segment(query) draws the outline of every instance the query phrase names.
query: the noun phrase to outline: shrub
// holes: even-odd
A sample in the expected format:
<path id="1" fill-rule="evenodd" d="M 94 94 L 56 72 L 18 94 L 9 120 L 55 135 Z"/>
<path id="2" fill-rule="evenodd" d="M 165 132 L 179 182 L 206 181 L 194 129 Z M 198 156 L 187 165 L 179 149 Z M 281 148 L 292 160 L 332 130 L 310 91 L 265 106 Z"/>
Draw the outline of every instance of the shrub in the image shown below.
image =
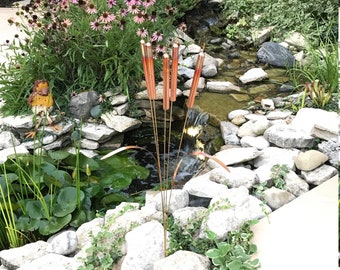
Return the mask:
<path id="1" fill-rule="evenodd" d="M 320 39 L 320 36 L 324 36 L 328 32 L 330 28 L 336 25 L 337 19 L 337 2 L 334 0 L 321 1 L 317 2 L 301 0 L 273 1 L 271 0 L 225 0 L 223 3 L 223 14 L 226 23 L 225 34 L 230 38 L 236 38 L 243 39 L 251 34 L 250 31 L 254 28 L 260 28 L 270 26 L 275 26 L 273 30 L 273 39 L 282 39 L 288 32 L 297 31 L 306 35 L 313 44 L 317 45 Z M 333 31 L 337 31 L 336 26 Z"/>
<path id="2" fill-rule="evenodd" d="M 140 39 L 143 38 L 151 41 L 157 53 L 163 53 L 174 30 L 173 22 L 179 13 L 176 8 L 171 7 L 171 1 L 141 0 L 65 0 L 61 1 L 49 0 L 35 0 L 32 5 L 23 7 L 17 11 L 18 18 L 10 18 L 8 22 L 18 27 L 27 37 L 23 40 L 15 40 L 9 47 L 14 53 L 7 64 L 3 64 L 0 68 L 1 77 L 0 82 L 3 86 L 1 94 L 6 103 L 2 110 L 5 114 L 16 114 L 28 111 L 26 100 L 34 81 L 38 79 L 48 79 L 57 103 L 65 110 L 71 93 L 76 93 L 85 90 L 95 90 L 101 94 L 107 91 L 124 92 L 129 96 L 132 92 L 137 90 L 142 77 L 140 46 Z"/>

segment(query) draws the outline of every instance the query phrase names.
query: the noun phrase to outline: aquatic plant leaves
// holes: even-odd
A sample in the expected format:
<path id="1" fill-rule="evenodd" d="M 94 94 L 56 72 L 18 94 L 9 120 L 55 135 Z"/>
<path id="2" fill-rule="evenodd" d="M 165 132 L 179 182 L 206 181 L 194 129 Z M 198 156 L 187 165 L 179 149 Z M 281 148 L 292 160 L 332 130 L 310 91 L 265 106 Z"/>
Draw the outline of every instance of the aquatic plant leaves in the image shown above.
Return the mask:
<path id="1" fill-rule="evenodd" d="M 33 219 L 27 216 L 19 216 L 19 217 L 16 221 L 16 228 L 20 231 L 33 231 L 38 229 L 39 228 L 40 220 L 36 219 Z"/>
<path id="2" fill-rule="evenodd" d="M 33 219 L 38 219 L 47 218 L 46 214 L 44 210 L 40 201 L 34 200 L 29 200 L 25 202 L 25 206 L 28 216 Z"/>
<path id="3" fill-rule="evenodd" d="M 48 151 L 48 153 L 49 157 L 50 157 L 54 160 L 62 160 L 68 157 L 69 155 L 70 157 L 70 153 L 66 151 L 58 150 L 60 151 Z"/>
<path id="4" fill-rule="evenodd" d="M 59 231 L 67 225 L 71 221 L 72 217 L 71 213 L 63 217 L 51 217 L 51 219 L 49 220 L 41 220 L 39 226 L 39 230 L 38 230 L 41 235 L 50 235 Z"/>
<path id="5" fill-rule="evenodd" d="M 77 203 L 76 196 L 77 198 L 77 191 L 75 187 L 67 187 L 62 189 L 61 189 L 57 197 L 56 201 L 53 205 L 53 215 L 57 217 L 63 217 L 71 213 L 76 209 Z M 79 194 L 81 202 L 83 200 L 85 196 L 83 191 L 80 190 Z"/>
<path id="6" fill-rule="evenodd" d="M 77 213 L 73 213 L 72 217 L 72 221 L 70 223 L 71 226 L 75 227 L 79 227 L 79 226 L 87 221 L 87 218 L 85 210 L 81 209 L 77 211 L 75 212 Z"/>

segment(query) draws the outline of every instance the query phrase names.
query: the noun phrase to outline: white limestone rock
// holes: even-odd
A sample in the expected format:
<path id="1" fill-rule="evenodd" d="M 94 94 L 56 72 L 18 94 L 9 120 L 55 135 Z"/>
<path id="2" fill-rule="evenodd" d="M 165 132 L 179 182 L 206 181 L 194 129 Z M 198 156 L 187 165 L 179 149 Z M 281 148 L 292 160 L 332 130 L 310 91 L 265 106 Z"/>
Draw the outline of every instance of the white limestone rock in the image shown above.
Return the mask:
<path id="1" fill-rule="evenodd" d="M 209 258 L 203 255 L 198 254 L 190 251 L 182 250 L 180 250 L 167 257 L 157 261 L 154 264 L 153 270 L 205 270 L 209 270 L 211 264 Z"/>
<path id="2" fill-rule="evenodd" d="M 267 79 L 268 79 L 268 74 L 261 68 L 253 68 L 249 70 L 241 76 L 239 78 L 242 83 L 245 84 L 257 81 L 261 81 Z"/>

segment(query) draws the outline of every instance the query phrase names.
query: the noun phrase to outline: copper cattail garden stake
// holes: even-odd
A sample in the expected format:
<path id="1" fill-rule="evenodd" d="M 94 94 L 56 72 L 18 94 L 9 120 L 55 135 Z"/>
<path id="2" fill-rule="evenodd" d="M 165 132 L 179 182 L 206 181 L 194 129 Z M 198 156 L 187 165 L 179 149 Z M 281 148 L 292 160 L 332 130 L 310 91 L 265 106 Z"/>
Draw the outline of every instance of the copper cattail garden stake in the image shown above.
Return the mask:
<path id="1" fill-rule="evenodd" d="M 163 85 L 164 137 L 164 155 L 163 164 L 161 164 L 161 155 L 159 147 L 159 141 L 157 121 L 156 106 L 155 101 L 157 98 L 155 83 L 155 79 L 152 47 L 150 43 L 146 43 L 142 39 L 141 43 L 142 61 L 143 68 L 150 105 L 153 130 L 156 150 L 156 157 L 151 153 L 155 160 L 157 167 L 157 171 L 159 179 L 162 208 L 162 217 L 164 233 L 164 256 L 166 256 L 167 236 L 167 215 L 170 205 L 171 192 L 175 182 L 180 165 L 183 160 L 178 160 L 184 133 L 188 117 L 188 111 L 193 107 L 198 86 L 199 79 L 201 75 L 204 59 L 204 54 L 203 50 L 198 56 L 194 75 L 186 105 L 188 109 L 186 115 L 179 145 L 175 167 L 171 180 L 169 197 L 166 190 L 169 176 L 169 164 L 171 133 L 172 111 L 173 102 L 176 102 L 178 62 L 178 54 L 179 48 L 177 43 L 173 44 L 172 51 L 172 62 L 170 66 L 170 56 L 166 52 L 163 56 L 163 69 L 162 73 L 163 81 Z M 104 159 L 128 149 L 134 149 L 143 150 L 151 152 L 146 149 L 138 146 L 124 146 L 109 153 L 100 159 Z M 228 169 L 225 164 L 213 157 L 202 152 L 194 152 L 193 155 L 198 156 L 203 156 L 211 158 L 217 162 L 228 171 Z M 170 108 L 170 114 L 169 129 L 167 129 L 167 114 Z"/>
<path id="2" fill-rule="evenodd" d="M 164 131 L 164 150 L 163 168 L 161 168 L 159 146 L 157 122 L 157 116 L 154 102 L 156 98 L 155 81 L 151 44 L 141 42 L 142 56 L 143 66 L 147 89 L 151 106 L 151 114 L 155 139 L 157 160 L 158 166 L 157 164 L 159 179 L 162 204 L 163 219 L 164 237 L 164 255 L 166 255 L 166 247 L 167 215 L 168 208 L 170 205 L 171 191 L 168 199 L 166 188 L 166 184 L 169 177 L 168 173 L 171 135 L 172 109 L 173 104 L 176 100 L 178 63 L 178 54 L 179 48 L 177 43 L 173 44 L 172 54 L 171 77 L 170 74 L 170 58 L 166 52 L 163 56 L 163 70 L 162 74 L 163 78 L 163 91 Z M 199 80 L 203 66 L 204 56 L 203 50 L 198 56 L 193 80 L 187 104 L 188 109 L 192 108 L 194 103 Z M 180 143 L 176 163 L 177 165 L 175 169 L 171 183 L 172 188 L 181 162 L 178 160 L 184 132 L 188 116 L 188 112 L 187 112 L 184 123 L 183 131 L 181 135 Z M 169 129 L 167 129 L 167 112 L 170 108 L 170 114 Z"/>

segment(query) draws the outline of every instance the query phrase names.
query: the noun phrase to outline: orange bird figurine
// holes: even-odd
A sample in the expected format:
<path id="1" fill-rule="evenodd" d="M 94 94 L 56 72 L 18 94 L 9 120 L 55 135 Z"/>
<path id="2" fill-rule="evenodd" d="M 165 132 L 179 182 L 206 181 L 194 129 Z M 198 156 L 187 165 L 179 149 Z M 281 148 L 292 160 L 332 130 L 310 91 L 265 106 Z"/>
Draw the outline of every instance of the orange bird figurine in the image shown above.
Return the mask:
<path id="1" fill-rule="evenodd" d="M 47 120 L 51 128 L 58 130 L 61 128 L 52 124 L 54 123 L 48 113 L 52 110 L 54 101 L 51 93 L 49 90 L 49 85 L 47 80 L 36 80 L 34 84 L 33 91 L 30 95 L 28 99 L 28 103 L 30 106 L 33 112 L 37 117 L 37 121 L 34 130 L 26 133 L 26 138 L 34 138 L 37 130 L 41 123 L 42 119 L 46 117 Z"/>

